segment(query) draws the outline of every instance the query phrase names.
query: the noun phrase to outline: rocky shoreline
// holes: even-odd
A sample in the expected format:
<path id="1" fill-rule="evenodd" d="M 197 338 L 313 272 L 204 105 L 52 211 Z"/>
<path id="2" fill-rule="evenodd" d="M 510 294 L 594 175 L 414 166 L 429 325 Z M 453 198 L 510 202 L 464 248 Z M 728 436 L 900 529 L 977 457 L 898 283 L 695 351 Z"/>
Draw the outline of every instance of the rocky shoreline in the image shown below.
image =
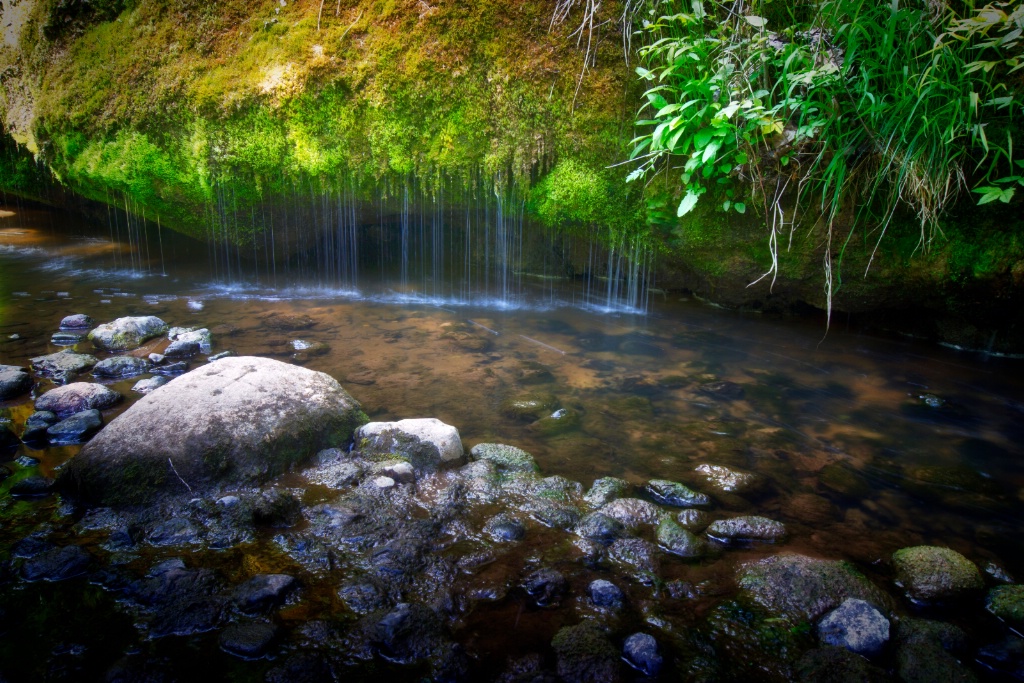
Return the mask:
<path id="1" fill-rule="evenodd" d="M 613 681 L 653 678 L 691 680 L 929 681 L 1014 680 L 1024 676 L 1019 634 L 1024 624 L 1024 589 L 993 564 L 982 573 L 970 559 L 946 547 L 898 548 L 875 567 L 787 551 L 787 526 L 765 515 L 728 513 L 720 502 L 738 496 L 755 504 L 769 483 L 757 475 L 709 461 L 694 469 L 699 488 L 662 478 L 638 483 L 615 477 L 598 478 L 589 488 L 562 476 L 545 476 L 531 454 L 511 444 L 479 443 L 466 449 L 456 427 L 429 417 L 370 423 L 355 400 L 332 377 L 289 364 L 257 357 L 213 356 L 208 332 L 170 328 L 159 320 L 118 319 L 90 338 L 107 360 L 67 351 L 33 359 L 33 371 L 60 384 L 36 398 L 37 413 L 0 433 L 0 439 L 48 439 L 51 444 L 89 441 L 53 480 L 37 475 L 22 477 L 9 488 L 10 495 L 52 506 L 52 517 L 27 530 L 4 554 L 0 570 L 0 596 L 54 585 L 99 586 L 132 627 L 121 652 L 86 672 L 67 651 L 54 652 L 52 666 L 106 680 L 157 681 L 178 679 L 181 661 L 148 655 L 166 639 L 215 643 L 219 657 L 246 663 L 241 678 L 272 681 L 361 680 L 387 671 L 392 680 Z M 144 374 L 192 361 L 201 351 L 210 361 L 177 373 L 100 429 L 103 412 L 122 398 L 101 384 L 74 381 L 87 371 Z M 7 397 L 29 391 L 32 374 L 6 365 L 0 376 Z M 732 561 L 732 577 L 687 581 L 682 570 Z M 140 353 L 139 344 L 173 330 L 162 353 Z M 750 548 L 773 548 L 763 559 L 747 559 Z M 0 664 L 0 673 L 15 681 L 18 668 Z M 986 623 L 983 630 L 961 628 L 967 619 Z M 521 621 L 536 631 L 517 632 Z M 185 351 L 167 352 L 181 340 Z"/>

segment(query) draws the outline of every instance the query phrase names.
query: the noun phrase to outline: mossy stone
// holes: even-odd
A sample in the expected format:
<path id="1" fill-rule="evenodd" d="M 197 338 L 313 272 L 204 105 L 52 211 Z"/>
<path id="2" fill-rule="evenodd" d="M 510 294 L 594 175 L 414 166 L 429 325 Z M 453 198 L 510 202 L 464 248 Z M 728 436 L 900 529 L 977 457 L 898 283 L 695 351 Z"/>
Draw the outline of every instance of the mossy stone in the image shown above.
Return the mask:
<path id="1" fill-rule="evenodd" d="M 1024 585 L 1007 585 L 997 587 L 990 590 L 986 600 L 986 608 L 994 615 L 1017 626 L 1024 624 Z"/>
<path id="2" fill-rule="evenodd" d="M 909 598 L 916 601 L 925 602 L 956 598 L 981 590 L 984 584 L 981 574 L 975 564 L 965 557 L 952 549 L 934 546 L 917 546 L 896 551 L 893 556 L 898 581 L 904 588 Z"/>

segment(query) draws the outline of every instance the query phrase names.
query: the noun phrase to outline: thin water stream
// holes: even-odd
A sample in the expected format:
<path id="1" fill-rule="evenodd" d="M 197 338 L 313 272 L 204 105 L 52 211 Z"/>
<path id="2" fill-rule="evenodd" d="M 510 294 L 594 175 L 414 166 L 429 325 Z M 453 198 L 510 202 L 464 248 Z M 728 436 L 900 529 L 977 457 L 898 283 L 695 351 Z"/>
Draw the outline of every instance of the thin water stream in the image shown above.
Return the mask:
<path id="1" fill-rule="evenodd" d="M 446 233 L 429 225 L 453 225 L 453 207 L 426 214 L 408 212 L 395 221 L 377 216 L 378 243 L 361 242 L 360 219 L 341 197 L 320 206 L 343 226 L 303 261 L 271 247 L 269 235 L 258 259 L 186 240 L 148 222 L 127 227 L 122 213 L 107 235 L 57 212 L 14 208 L 0 220 L 0 364 L 28 366 L 30 358 L 60 350 L 49 341 L 63 315 L 82 312 L 101 322 L 128 315 L 157 315 L 173 326 L 205 327 L 213 331 L 213 353 L 227 350 L 297 362 L 337 378 L 375 421 L 431 416 L 458 427 L 465 445 L 494 441 L 516 445 L 533 454 L 545 475 L 562 475 L 587 487 L 598 477 L 616 476 L 639 486 L 651 479 L 670 479 L 701 489 L 706 484 L 694 469 L 706 463 L 757 473 L 766 484 L 755 496 L 717 495 L 713 515 L 758 514 L 786 523 L 784 550 L 850 561 L 890 588 L 889 557 L 900 548 L 930 543 L 954 548 L 984 568 L 1024 577 L 1024 465 L 1024 375 L 1021 361 L 961 353 L 906 339 L 868 334 L 834 325 L 826 337 L 820 320 L 783 320 L 721 310 L 684 297 L 639 289 L 635 274 L 646 267 L 645 256 L 623 264 L 635 278 L 614 277 L 616 255 L 602 253 L 612 278 L 565 278 L 557 268 L 529 270 L 523 265 L 522 218 L 498 201 L 476 225 L 469 211 Z M 527 609 L 512 599 L 480 606 L 464 619 L 459 636 L 467 648 L 501 660 L 547 639 L 568 618 L 562 613 Z M 732 581 L 739 563 L 781 551 L 778 544 L 755 544 L 729 550 L 697 563 L 665 560 L 665 576 L 707 589 L 685 605 L 663 597 L 662 617 L 685 627 L 736 591 Z M 36 470 L 50 475 L 77 452 L 77 446 L 33 450 L 24 445 L 7 455 L 10 476 L 0 493 L 0 554 L 39 524 L 51 525 L 58 501 L 9 498 L 10 484 Z M 55 629 L 25 656 L 41 657 L 74 637 L 53 624 L 62 611 L 20 625 L 17 631 Z M 127 623 L 100 615 L 111 623 L 110 644 L 90 644 L 95 661 L 115 660 L 119 648 L 134 647 Z M 41 380 L 32 394 L 0 404 L 18 431 L 32 409 L 31 400 L 53 386 Z M 336 597 L 321 596 L 283 616 L 290 623 L 339 610 Z M 215 560 L 230 573 L 243 561 L 275 566 L 282 561 L 271 552 L 260 558 L 258 545 L 245 557 L 231 552 Z M 107 423 L 137 399 L 133 379 L 109 383 L 127 399 L 103 415 Z M 987 634 L 993 627 L 980 611 L 956 617 L 972 633 Z M 92 587 L 76 595 L 100 612 L 111 610 L 110 600 Z M 210 643 L 159 645 L 164 656 L 208 651 Z M 481 582 L 515 572 L 510 562 L 494 564 L 476 579 Z M 513 646 L 488 624 L 501 624 L 522 634 Z M 629 589 L 636 603 L 660 599 L 639 584 Z M 223 664 L 222 675 L 246 676 L 243 663 Z M 475 231 L 488 231 L 483 252 L 474 252 Z M 528 544 L 514 557 L 525 562 L 537 550 Z M 524 399 L 535 399 L 543 410 L 519 409 Z M 57 590 L 68 604 L 76 603 L 63 583 Z M 83 603 L 70 623 L 81 626 Z M 569 419 L 544 420 L 557 410 Z"/>

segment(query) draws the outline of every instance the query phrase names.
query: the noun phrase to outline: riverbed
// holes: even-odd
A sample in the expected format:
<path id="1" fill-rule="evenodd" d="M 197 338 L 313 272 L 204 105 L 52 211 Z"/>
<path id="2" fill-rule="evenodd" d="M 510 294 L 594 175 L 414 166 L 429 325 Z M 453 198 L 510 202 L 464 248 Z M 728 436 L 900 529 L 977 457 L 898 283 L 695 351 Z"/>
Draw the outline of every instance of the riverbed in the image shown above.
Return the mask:
<path id="1" fill-rule="evenodd" d="M 991 583 L 1024 575 L 1024 469 L 1020 460 L 1024 429 L 1023 361 L 958 351 L 874 330 L 849 329 L 840 317 L 826 331 L 823 317 L 783 319 L 730 310 L 654 288 L 628 301 L 604 297 L 608 284 L 513 270 L 517 294 L 461 296 L 468 284 L 438 287 L 431 275 L 336 280 L 310 275 L 269 279 L 267 266 L 248 276 L 241 256 L 225 256 L 147 224 L 144 241 L 134 242 L 63 213 L 11 205 L 0 220 L 0 363 L 28 367 L 32 358 L 61 350 L 50 341 L 64 315 L 82 313 L 101 323 L 129 315 L 156 315 L 172 326 L 207 328 L 213 335 L 213 351 L 274 358 L 330 374 L 346 388 L 373 421 L 433 416 L 457 428 L 467 449 L 483 441 L 511 444 L 531 453 L 545 476 L 559 475 L 588 487 L 600 477 L 619 477 L 640 488 L 651 479 L 673 480 L 701 490 L 706 484 L 695 468 L 706 463 L 755 474 L 763 484 L 752 495 L 716 495 L 711 516 L 758 514 L 785 524 L 783 542 L 740 544 L 696 562 L 664 558 L 663 581 L 697 587 L 687 599 L 636 581 L 627 587 L 637 629 L 700 630 L 706 616 L 735 595 L 738 566 L 783 551 L 851 562 L 877 584 L 894 591 L 890 557 L 904 546 L 941 545 L 972 559 Z M 309 593 L 279 616 L 289 634 L 272 658 L 249 662 L 221 654 L 210 634 L 141 642 L 109 592 L 78 579 L 41 588 L 10 578 L 2 587 L 7 630 L 0 652 L 13 680 L 38 675 L 54 681 L 96 676 L 133 652 L 164 659 L 175 677 L 196 672 L 196 655 L 212 658 L 201 666 L 241 679 L 261 675 L 301 640 L 299 624 L 344 613 L 329 582 L 306 577 Z M 455 638 L 488 673 L 500 673 L 507 658 L 543 650 L 559 628 L 578 619 L 573 609 L 539 609 L 511 589 L 503 599 L 478 602 L 452 626 Z M 0 490 L 0 553 L 10 558 L 12 548 L 30 534 L 74 536 L 74 524 L 59 497 L 11 498 L 10 485 L 33 472 L 53 476 L 81 446 L 35 449 L 23 444 L 5 455 L 10 475 Z M 245 563 L 302 572 L 267 537 L 240 551 L 190 550 L 228 575 Z M 489 567 L 486 574 L 514 587 L 519 572 L 545 555 L 552 531 L 540 529 L 537 536 Z M 969 610 L 920 612 L 958 624 L 980 647 L 1003 636 L 980 602 Z M 54 385 L 40 379 L 32 393 L 0 404 L 17 432 L 33 409 L 31 401 Z M 139 398 L 132 379 L 104 382 L 126 399 L 102 415 L 107 424 Z M 182 551 L 143 547 L 133 561 L 141 568 Z M 995 676 L 988 663 L 967 662 L 979 676 Z M 328 492 L 310 489 L 308 501 L 324 500 Z M 93 622 L 105 625 L 103 638 L 88 632 Z M 923 609 L 907 603 L 897 609 L 905 615 Z"/>

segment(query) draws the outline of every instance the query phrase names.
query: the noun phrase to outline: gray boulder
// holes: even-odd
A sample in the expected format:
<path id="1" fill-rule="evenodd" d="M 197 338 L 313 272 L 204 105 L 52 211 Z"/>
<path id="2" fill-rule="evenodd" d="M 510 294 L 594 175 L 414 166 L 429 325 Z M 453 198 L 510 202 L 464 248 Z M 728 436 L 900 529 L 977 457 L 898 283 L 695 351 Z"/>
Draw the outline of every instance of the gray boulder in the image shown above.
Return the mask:
<path id="1" fill-rule="evenodd" d="M 695 558 L 704 555 L 707 549 L 706 542 L 680 526 L 678 523 L 669 518 L 665 518 L 659 523 L 656 534 L 657 541 L 664 549 L 673 554 L 687 558 Z"/>
<path id="2" fill-rule="evenodd" d="M 76 353 L 69 348 L 52 354 L 33 358 L 30 361 L 32 368 L 41 375 L 48 377 L 59 383 L 66 383 L 73 377 L 89 369 L 97 364 L 98 360 L 95 356 Z"/>
<path id="3" fill-rule="evenodd" d="M 39 397 L 35 403 L 36 410 L 53 412 L 59 417 L 63 418 L 85 410 L 95 409 L 102 410 L 117 404 L 122 398 L 120 394 L 101 384 L 84 382 L 76 382 L 63 386 L 57 387 Z"/>
<path id="4" fill-rule="evenodd" d="M 612 582 L 603 579 L 599 579 L 591 582 L 588 586 L 588 595 L 592 603 L 598 607 L 611 610 L 617 610 L 623 606 L 625 596 L 622 590 Z"/>
<path id="5" fill-rule="evenodd" d="M 898 583 L 902 585 L 911 600 L 923 602 L 956 598 L 981 590 L 984 586 L 983 579 L 975 564 L 959 553 L 948 548 L 933 546 L 917 546 L 899 550 L 894 553 L 893 558 Z"/>
<path id="6" fill-rule="evenodd" d="M 664 514 L 659 507 L 645 500 L 634 498 L 619 498 L 599 508 L 602 514 L 617 520 L 633 531 L 643 525 L 656 525 Z"/>
<path id="7" fill-rule="evenodd" d="M 433 471 L 462 464 L 464 456 L 463 446 L 457 429 L 434 418 L 400 420 L 395 422 L 370 422 L 356 429 L 356 443 L 361 455 L 368 460 L 407 460 L 417 471 Z"/>
<path id="8" fill-rule="evenodd" d="M 596 507 L 600 507 L 612 501 L 625 495 L 629 488 L 629 484 L 626 480 L 614 477 L 605 477 L 596 479 L 584 497 L 587 503 Z"/>
<path id="9" fill-rule="evenodd" d="M 626 639 L 623 649 L 623 657 L 628 664 L 647 676 L 653 677 L 658 675 L 662 667 L 663 659 L 659 651 L 656 639 L 651 635 L 644 633 L 634 633 Z"/>
<path id="10" fill-rule="evenodd" d="M 147 340 L 161 335 L 167 331 L 168 327 L 161 319 L 154 316 L 121 317 L 109 323 L 102 324 L 92 330 L 87 337 L 98 348 L 109 351 L 123 351 L 136 348 Z"/>
<path id="11" fill-rule="evenodd" d="M 0 400 L 5 400 L 10 399 L 25 393 L 31 389 L 33 382 L 31 377 L 22 367 L 4 365 L 0 365 Z"/>
<path id="12" fill-rule="evenodd" d="M 842 561 L 826 560 L 795 554 L 784 554 L 745 564 L 739 570 L 739 586 L 755 601 L 773 613 L 801 620 L 815 621 L 826 613 L 836 608 L 849 598 L 856 598 L 887 609 L 890 604 L 888 597 L 850 564 Z"/>
<path id="13" fill-rule="evenodd" d="M 198 493 L 224 486 L 239 487 L 263 483 L 329 447 L 346 443 L 357 426 L 367 421 L 357 402 L 330 376 L 270 359 L 238 356 L 201 367 L 146 396 L 115 419 L 62 469 L 58 484 L 67 494 L 85 501 L 113 505 L 149 504 L 158 493 Z"/>
<path id="14" fill-rule="evenodd" d="M 499 471 L 516 472 L 538 472 L 539 469 L 532 455 L 516 447 L 503 444 L 491 443 L 481 443 L 473 447 L 470 452 L 472 457 L 476 460 L 484 460 L 493 463 Z"/>
<path id="15" fill-rule="evenodd" d="M 212 334 L 207 328 L 187 328 L 173 327 L 168 332 L 168 337 L 171 343 L 164 351 L 164 355 L 169 357 L 190 356 L 196 353 L 210 354 L 212 350 Z"/>
<path id="16" fill-rule="evenodd" d="M 773 542 L 782 540 L 786 534 L 785 526 L 780 522 L 759 516 L 742 516 L 713 522 L 706 530 L 707 536 L 720 541 L 762 541 Z"/>
<path id="17" fill-rule="evenodd" d="M 147 372 L 150 364 L 147 359 L 131 356 L 114 356 L 101 361 L 93 367 L 92 374 L 97 377 L 108 378 L 129 378 Z"/>
<path id="18" fill-rule="evenodd" d="M 818 635 L 823 644 L 846 648 L 851 651 L 864 656 L 871 656 L 879 654 L 890 639 L 890 624 L 887 618 L 873 606 L 866 601 L 852 598 L 846 600 L 836 609 L 826 615 L 818 625 Z"/>

